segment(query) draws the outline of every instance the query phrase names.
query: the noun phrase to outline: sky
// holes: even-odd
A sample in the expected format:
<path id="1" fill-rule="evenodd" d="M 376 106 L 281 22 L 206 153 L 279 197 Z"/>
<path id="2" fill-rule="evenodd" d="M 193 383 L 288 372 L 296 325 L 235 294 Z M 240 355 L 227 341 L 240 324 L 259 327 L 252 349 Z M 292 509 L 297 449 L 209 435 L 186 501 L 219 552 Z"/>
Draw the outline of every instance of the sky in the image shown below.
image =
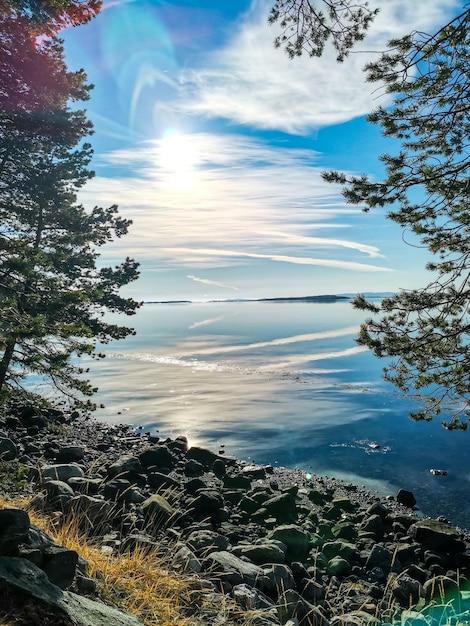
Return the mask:
<path id="1" fill-rule="evenodd" d="M 397 144 L 382 137 L 379 128 L 365 121 L 366 113 L 390 103 L 378 84 L 366 84 L 362 68 L 386 47 L 386 41 L 414 30 L 432 32 L 457 13 L 462 4 L 455 0 L 371 0 L 370 6 L 382 8 L 367 37 L 342 64 L 337 63 L 334 50 L 328 48 L 320 59 L 304 56 L 291 60 L 272 44 L 278 30 L 266 23 L 271 3 L 263 0 L 213 1 L 105 0 L 102 13 L 87 25 L 62 32 L 69 69 L 84 68 L 94 88 L 85 108 L 96 129 L 93 137 L 95 178 L 79 193 L 85 207 L 118 205 L 121 215 L 134 221 L 127 236 L 100 249 L 103 263 L 114 265 L 128 255 L 141 262 L 141 278 L 125 288 L 124 293 L 146 301 L 183 299 L 194 300 L 304 296 L 335 293 L 386 292 L 419 287 L 428 281 L 425 270 L 426 252 L 378 209 L 366 214 L 357 206 L 346 204 L 338 187 L 322 181 L 321 172 L 332 169 L 379 178 L 382 172 L 379 156 L 385 151 L 396 152 Z"/>

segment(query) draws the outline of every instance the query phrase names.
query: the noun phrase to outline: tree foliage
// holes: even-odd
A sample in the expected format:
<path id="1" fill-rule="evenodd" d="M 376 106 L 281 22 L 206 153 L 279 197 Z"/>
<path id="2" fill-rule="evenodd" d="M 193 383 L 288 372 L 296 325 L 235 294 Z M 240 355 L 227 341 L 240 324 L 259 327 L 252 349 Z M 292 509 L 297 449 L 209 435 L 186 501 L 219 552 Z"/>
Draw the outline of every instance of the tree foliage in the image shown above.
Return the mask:
<path id="1" fill-rule="evenodd" d="M 102 0 L 3 0 L 0 4 L 0 11 L 15 18 L 21 18 L 30 31 L 37 35 L 51 36 L 70 26 L 77 26 L 85 23 L 97 15 L 101 8 Z M 2 11 L 2 4 L 5 4 Z"/>
<path id="2" fill-rule="evenodd" d="M 384 179 L 377 182 L 366 176 L 349 176 L 336 172 L 325 173 L 324 179 L 344 185 L 343 193 L 348 202 L 363 205 L 365 210 L 384 207 L 388 209 L 387 217 L 397 223 L 429 251 L 432 260 L 426 265 L 431 274 L 426 287 L 401 291 L 377 305 L 358 295 L 353 305 L 374 314 L 362 325 L 357 342 L 370 348 L 376 356 L 393 358 L 385 370 L 385 377 L 405 392 L 415 394 L 426 401 L 412 417 L 418 420 L 429 420 L 443 412 L 449 412 L 450 418 L 442 424 L 449 428 L 466 429 L 470 415 L 470 80 L 470 9 L 465 11 L 433 35 L 415 32 L 390 43 L 388 52 L 366 67 L 368 81 L 383 83 L 387 92 L 394 97 L 391 107 L 381 107 L 368 116 L 370 122 L 381 125 L 384 136 L 398 139 L 402 148 L 395 154 L 385 154 L 381 157 L 385 170 Z"/>
<path id="3" fill-rule="evenodd" d="M 283 47 L 290 58 L 301 56 L 303 52 L 307 52 L 312 58 L 321 56 L 325 48 L 326 43 L 330 41 L 336 51 L 338 61 L 342 62 L 356 43 L 364 38 L 369 27 L 377 13 L 378 9 L 371 10 L 367 1 L 345 0 L 276 0 L 268 18 L 268 24 L 278 24 L 281 28 L 281 32 L 274 40 L 275 47 Z"/>
<path id="4" fill-rule="evenodd" d="M 130 328 L 106 322 L 103 316 L 105 311 L 133 314 L 140 304 L 129 298 L 123 298 L 119 293 L 121 287 L 138 277 L 138 263 L 128 258 L 114 267 L 100 267 L 98 248 L 107 242 L 126 234 L 130 223 L 118 215 L 116 207 L 86 209 L 77 202 L 77 192 L 94 174 L 89 168 L 93 150 L 85 138 L 92 133 L 92 127 L 83 110 L 78 109 L 76 103 L 87 100 L 90 90 L 83 71 L 68 72 L 64 61 L 62 43 L 55 38 L 37 41 L 24 17 L 12 12 L 0 16 L 0 340 L 0 389 L 21 387 L 23 379 L 32 373 L 52 381 L 57 388 L 72 396 L 78 392 L 88 397 L 93 391 L 92 385 L 81 377 L 83 370 L 76 362 L 75 356 L 96 355 L 96 344 L 124 337 L 133 332 Z"/>

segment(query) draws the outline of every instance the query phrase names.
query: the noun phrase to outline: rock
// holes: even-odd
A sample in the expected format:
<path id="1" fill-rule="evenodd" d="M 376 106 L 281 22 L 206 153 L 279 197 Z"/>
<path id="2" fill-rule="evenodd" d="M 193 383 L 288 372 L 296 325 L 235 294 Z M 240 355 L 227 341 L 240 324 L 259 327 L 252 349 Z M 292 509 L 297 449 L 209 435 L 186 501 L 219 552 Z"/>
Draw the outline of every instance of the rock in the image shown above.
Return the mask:
<path id="1" fill-rule="evenodd" d="M 177 489 L 181 488 L 180 482 L 174 478 L 159 472 L 153 471 L 147 474 L 147 481 L 150 487 L 154 489 L 160 490 L 173 489 Z"/>
<path id="2" fill-rule="evenodd" d="M 237 604 L 246 610 L 257 610 L 268 609 L 274 606 L 274 602 L 258 589 L 254 589 L 243 582 L 242 584 L 236 585 L 232 588 L 231 595 Z"/>
<path id="3" fill-rule="evenodd" d="M 405 575 L 394 576 L 390 588 L 393 595 L 404 607 L 409 607 L 417 603 L 419 599 L 425 596 L 424 589 L 420 583 L 409 576 L 405 574 Z"/>
<path id="4" fill-rule="evenodd" d="M 390 550 L 384 547 L 379 544 L 375 544 L 370 552 L 365 564 L 367 569 L 372 569 L 378 567 L 387 574 L 390 572 L 393 556 Z"/>
<path id="5" fill-rule="evenodd" d="M 73 624 L 81 626 L 120 626 L 142 626 L 142 622 L 135 617 L 105 605 L 67 591 L 63 591 L 57 586 L 50 582 L 45 573 L 32 563 L 24 559 L 13 557 L 0 557 L 0 580 L 6 585 L 30 598 L 34 598 L 43 602 L 57 612 L 58 619 L 62 616 L 67 616 Z"/>
<path id="6" fill-rule="evenodd" d="M 62 589 L 65 589 L 71 585 L 74 579 L 75 571 L 78 561 L 78 554 L 76 551 L 67 549 L 56 545 L 52 545 L 44 548 L 43 553 L 43 558 L 40 567 L 47 575 L 50 581 Z"/>
<path id="7" fill-rule="evenodd" d="M 382 519 L 380 515 L 375 514 L 363 520 L 363 521 L 360 525 L 360 530 L 367 533 L 371 533 L 378 539 L 382 538 L 384 534 L 384 525 Z"/>
<path id="8" fill-rule="evenodd" d="M 201 476 L 205 473 L 205 469 L 203 465 L 197 461 L 193 459 L 189 459 L 186 463 L 183 470 L 185 475 L 191 477 L 196 477 Z"/>
<path id="9" fill-rule="evenodd" d="M 435 550 L 445 553 L 454 554 L 465 551 L 465 542 L 461 540 L 459 532 L 446 524 L 432 519 L 424 519 L 418 521 L 411 526 L 408 531 L 409 535 L 416 541 L 421 544 L 427 549 Z"/>
<path id="10" fill-rule="evenodd" d="M 220 457 L 210 450 L 198 446 L 194 446 L 189 449 L 186 453 L 186 458 L 195 460 L 202 465 L 208 470 L 212 467 L 213 463 Z"/>
<path id="11" fill-rule="evenodd" d="M 404 489 L 400 489 L 396 497 L 397 501 L 401 504 L 409 508 L 413 508 L 416 504 L 416 500 L 412 492 Z"/>
<path id="12" fill-rule="evenodd" d="M 75 477 L 84 478 L 84 470 L 77 465 L 73 464 L 57 464 L 55 465 L 50 465 L 44 466 L 40 471 L 40 473 L 43 483 L 48 479 L 57 480 L 67 482 L 70 478 Z"/>
<path id="13" fill-rule="evenodd" d="M 263 479 L 266 478 L 266 468 L 262 466 L 256 465 L 248 465 L 242 468 L 242 474 L 248 477 L 253 480 Z"/>
<path id="14" fill-rule="evenodd" d="M 199 490 L 196 497 L 193 501 L 190 509 L 191 513 L 202 519 L 209 518 L 215 520 L 219 519 L 219 515 L 225 504 L 222 496 L 216 489 L 209 489 L 205 490 Z"/>
<path id="15" fill-rule="evenodd" d="M 322 548 L 322 552 L 328 561 L 336 557 L 340 557 L 348 561 L 357 559 L 358 553 L 356 546 L 352 543 L 341 540 L 336 540 L 325 543 Z"/>
<path id="16" fill-rule="evenodd" d="M 285 561 L 286 545 L 283 550 L 279 544 L 281 542 L 268 541 L 267 542 L 254 545 L 242 545 L 238 547 L 236 552 L 237 556 L 245 557 L 257 565 L 262 565 L 268 563 L 284 563 Z"/>
<path id="17" fill-rule="evenodd" d="M 226 473 L 223 477 L 223 484 L 225 488 L 230 489 L 243 490 L 248 491 L 251 487 L 251 479 L 241 474 L 237 474 L 233 473 Z"/>
<path id="18" fill-rule="evenodd" d="M 436 599 L 444 603 L 448 603 L 452 600 L 461 600 L 460 586 L 457 581 L 447 576 L 440 575 L 426 581 L 423 586 L 427 600 L 432 600 Z"/>
<path id="19" fill-rule="evenodd" d="M 122 455 L 118 460 L 111 464 L 108 468 L 108 474 L 111 478 L 118 477 L 124 477 L 127 475 L 136 476 L 134 475 L 142 473 L 143 469 L 141 464 L 139 458 L 133 455 Z"/>
<path id="20" fill-rule="evenodd" d="M 286 562 L 289 563 L 293 561 L 302 561 L 306 560 L 309 550 L 310 537 L 308 532 L 296 525 L 289 524 L 279 526 L 267 534 L 267 539 L 273 539 L 282 542 L 286 547 Z"/>
<path id="21" fill-rule="evenodd" d="M 84 459 L 84 448 L 81 446 L 60 446 L 58 452 L 56 459 L 60 463 L 67 463 L 76 462 L 80 461 Z"/>
<path id="22" fill-rule="evenodd" d="M 287 492 L 268 499 L 264 504 L 263 507 L 267 512 L 268 516 L 273 516 L 280 522 L 294 522 L 297 518 L 296 504 L 295 497 L 291 494 Z"/>
<path id="23" fill-rule="evenodd" d="M 261 586 L 266 579 L 261 568 L 255 565 L 242 560 L 227 551 L 212 552 L 204 559 L 203 564 L 204 569 L 216 573 L 221 580 L 225 580 L 233 586 L 238 584 L 245 583 L 251 586 Z"/>
<path id="24" fill-rule="evenodd" d="M 139 454 L 138 458 L 143 468 L 153 467 L 170 469 L 174 467 L 175 461 L 173 455 L 167 446 L 163 444 L 151 447 Z"/>
<path id="25" fill-rule="evenodd" d="M 16 445 L 10 438 L 6 437 L 0 437 L 0 460 L 7 461 L 11 461 L 17 458 L 18 454 L 18 450 Z"/>
<path id="26" fill-rule="evenodd" d="M 289 589 L 280 595 L 277 602 L 279 619 L 282 624 L 291 619 L 296 617 L 300 624 L 304 624 L 310 626 L 326 626 L 327 623 L 320 609 L 305 600 L 293 589 Z"/>
<path id="27" fill-rule="evenodd" d="M 78 523 L 83 531 L 87 530 L 95 534 L 97 534 L 102 531 L 104 526 L 111 521 L 114 508 L 112 504 L 96 497 L 81 494 L 75 496 L 67 502 L 64 508 L 65 514 L 74 518 Z"/>
<path id="28" fill-rule="evenodd" d="M 8 556 L 16 554 L 18 549 L 18 545 L 27 541 L 30 524 L 29 515 L 24 511 L 12 508 L 10 509 L 4 509 L 0 510 L 0 555 Z"/>
<path id="29" fill-rule="evenodd" d="M 98 478 L 76 477 L 72 477 L 68 480 L 68 484 L 77 492 L 91 495 L 95 495 L 98 493 L 99 489 L 102 484 L 102 480 Z"/>
<path id="30" fill-rule="evenodd" d="M 142 505 L 142 508 L 145 520 L 155 526 L 168 523 L 171 518 L 175 516 L 176 512 L 167 500 L 162 495 L 154 494 L 145 500 Z"/>
<path id="31" fill-rule="evenodd" d="M 197 530 L 190 533 L 186 540 L 187 545 L 197 552 L 196 553 L 201 554 L 205 556 L 211 552 L 218 551 L 224 551 L 228 548 L 229 540 L 224 536 L 216 532 L 208 530 Z"/>
<path id="32" fill-rule="evenodd" d="M 185 573 L 191 572 L 192 573 L 199 574 L 202 569 L 202 565 L 200 561 L 196 556 L 186 545 L 182 544 L 178 544 L 177 549 L 172 562 L 176 568 Z"/>
<path id="33" fill-rule="evenodd" d="M 329 560 L 326 570 L 327 574 L 331 576 L 343 576 L 348 574 L 351 570 L 351 566 L 348 561 L 338 555 Z"/>
<path id="34" fill-rule="evenodd" d="M 281 564 L 270 564 L 262 566 L 262 570 L 266 578 L 265 584 L 263 588 L 267 593 L 271 594 L 280 595 L 285 589 L 293 589 L 295 586 L 295 581 L 291 570 L 287 565 Z"/>
<path id="35" fill-rule="evenodd" d="M 74 497 L 74 492 L 72 488 L 65 482 L 58 480 L 48 480 L 45 484 L 47 495 L 47 500 L 50 504 L 54 505 L 58 505 L 61 509 L 64 507 L 66 503 Z"/>

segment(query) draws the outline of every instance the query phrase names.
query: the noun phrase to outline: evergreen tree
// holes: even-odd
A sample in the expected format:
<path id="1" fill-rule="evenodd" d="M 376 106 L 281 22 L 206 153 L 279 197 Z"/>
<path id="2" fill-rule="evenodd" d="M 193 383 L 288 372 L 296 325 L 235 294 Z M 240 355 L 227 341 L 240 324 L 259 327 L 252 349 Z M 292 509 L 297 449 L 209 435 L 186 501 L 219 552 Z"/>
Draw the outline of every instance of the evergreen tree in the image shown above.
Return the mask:
<path id="1" fill-rule="evenodd" d="M 347 0 L 276 0 L 267 20 L 270 25 L 277 24 L 281 27 L 281 33 L 274 40 L 275 47 L 283 47 L 290 58 L 302 55 L 305 50 L 310 56 L 321 56 L 327 42 L 331 42 L 337 54 L 337 61 L 342 62 L 356 43 L 363 40 L 369 27 L 377 13 L 378 9 L 371 10 L 367 1 Z"/>
<path id="2" fill-rule="evenodd" d="M 415 394 L 425 401 L 412 417 L 418 420 L 428 420 L 444 411 L 450 411 L 450 418 L 442 424 L 448 428 L 466 429 L 470 415 L 470 100 L 470 11 L 466 10 L 432 36 L 414 33 L 390 43 L 388 52 L 366 68 L 369 81 L 380 81 L 393 96 L 393 106 L 379 108 L 368 117 L 369 121 L 381 125 L 384 135 L 399 140 L 402 148 L 396 153 L 381 156 L 386 172 L 383 180 L 376 182 L 367 176 L 348 176 L 334 171 L 324 174 L 326 180 L 344 185 L 344 196 L 350 203 L 363 205 L 365 211 L 378 207 L 388 207 L 388 218 L 401 225 L 405 232 L 413 233 L 433 257 L 426 267 L 431 273 L 429 283 L 423 288 L 401 291 L 377 305 L 358 295 L 353 305 L 374 315 L 362 325 L 357 342 L 367 346 L 379 357 L 392 357 L 390 364 L 384 369 L 385 377 L 405 392 Z"/>
<path id="3" fill-rule="evenodd" d="M 134 300 L 120 296 L 119 289 L 138 277 L 138 263 L 128 258 L 117 267 L 98 267 L 99 247 L 116 237 L 124 236 L 131 222 L 118 216 L 116 207 L 87 209 L 77 203 L 77 191 L 94 175 L 88 168 L 92 154 L 91 145 L 84 140 L 93 130 L 83 111 L 74 109 L 74 102 L 87 100 L 89 89 L 84 72 L 68 72 L 64 62 L 62 43 L 55 38 L 38 41 L 25 16 L 5 10 L 0 16 L 0 308 L 0 390 L 21 387 L 23 378 L 32 373 L 48 379 L 59 389 L 74 397 L 78 391 L 88 397 L 93 391 L 91 384 L 81 378 L 82 369 L 73 358 L 84 354 L 95 355 L 96 343 L 122 338 L 133 332 L 130 328 L 108 323 L 102 318 L 105 311 L 133 314 L 139 305 Z M 51 1 L 37 6 L 58 4 Z"/>

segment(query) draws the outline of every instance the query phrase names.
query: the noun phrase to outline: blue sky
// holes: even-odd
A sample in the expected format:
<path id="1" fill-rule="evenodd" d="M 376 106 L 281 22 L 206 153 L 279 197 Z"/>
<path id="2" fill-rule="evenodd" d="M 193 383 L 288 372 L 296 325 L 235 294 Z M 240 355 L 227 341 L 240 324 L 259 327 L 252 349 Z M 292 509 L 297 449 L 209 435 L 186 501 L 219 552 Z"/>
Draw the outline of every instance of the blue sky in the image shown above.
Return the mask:
<path id="1" fill-rule="evenodd" d="M 416 29 L 432 32 L 458 11 L 462 3 L 452 0 L 384 0 L 368 37 L 343 64 L 336 64 L 334 51 L 328 49 L 321 59 L 302 57 L 292 61 L 272 44 L 277 31 L 266 24 L 271 2 L 262 0 L 230 2 L 160 2 L 156 0 L 110 0 L 91 24 L 63 32 L 70 69 L 84 68 L 95 87 L 86 108 L 95 126 L 93 167 L 97 175 L 79 195 L 85 206 L 118 204 L 122 215 L 134 221 L 128 236 L 102 249 L 103 261 L 113 264 L 129 254 L 141 262 L 142 277 L 125 292 L 145 300 L 249 298 L 392 290 L 417 287 L 426 281 L 424 267 L 427 257 L 422 249 L 404 244 L 401 230 L 378 211 L 366 214 L 359 207 L 346 205 L 338 188 L 322 181 L 321 172 L 330 168 L 380 177 L 379 154 L 395 148 L 381 137 L 379 128 L 366 123 L 363 116 L 387 100 L 378 85 L 365 83 L 362 68 L 392 38 Z"/>

